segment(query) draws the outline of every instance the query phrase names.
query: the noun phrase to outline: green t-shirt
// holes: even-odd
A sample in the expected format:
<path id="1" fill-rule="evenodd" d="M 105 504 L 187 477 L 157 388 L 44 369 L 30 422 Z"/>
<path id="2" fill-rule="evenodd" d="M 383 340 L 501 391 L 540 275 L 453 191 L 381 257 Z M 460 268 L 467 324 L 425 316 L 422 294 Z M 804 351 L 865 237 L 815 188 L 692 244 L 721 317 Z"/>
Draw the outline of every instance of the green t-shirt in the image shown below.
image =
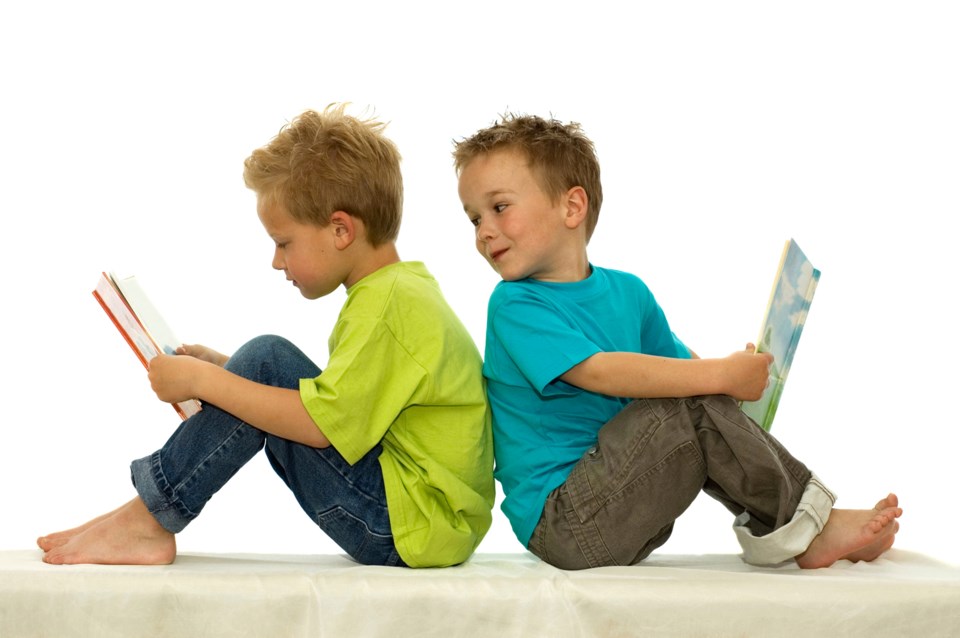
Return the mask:
<path id="1" fill-rule="evenodd" d="M 411 568 L 455 565 L 468 559 L 490 527 L 494 496 L 492 440 L 489 411 L 482 375 L 482 360 L 470 335 L 446 302 L 437 283 L 421 262 L 400 262 L 380 269 L 352 286 L 329 341 L 329 364 L 316 379 L 301 379 L 300 392 L 304 406 L 332 445 L 350 463 L 355 463 L 380 442 L 384 450 L 380 457 L 393 536 L 400 556 Z"/>

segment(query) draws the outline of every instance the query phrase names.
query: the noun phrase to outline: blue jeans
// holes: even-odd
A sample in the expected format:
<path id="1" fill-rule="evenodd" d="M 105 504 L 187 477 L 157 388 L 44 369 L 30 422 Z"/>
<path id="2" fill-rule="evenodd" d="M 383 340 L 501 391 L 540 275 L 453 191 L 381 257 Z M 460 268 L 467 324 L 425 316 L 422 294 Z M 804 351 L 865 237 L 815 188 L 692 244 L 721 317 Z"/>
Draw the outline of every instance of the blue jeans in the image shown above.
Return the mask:
<path id="1" fill-rule="evenodd" d="M 381 468 L 378 459 L 382 449 L 379 445 L 351 467 L 333 447 L 317 449 L 268 434 L 251 426 L 207 402 L 202 411 L 183 422 L 160 450 L 131 464 L 131 473 L 134 486 L 150 512 L 165 529 L 176 534 L 198 516 L 206 503 L 242 466 L 264 448 L 271 465 L 295 495 L 301 507 L 322 530 L 356 561 L 364 564 L 403 565 L 393 542 Z M 298 388 L 300 379 L 317 377 L 321 370 L 303 353 L 288 341 L 276 336 L 263 336 L 248 342 L 231 357 L 225 367 L 235 374 L 260 383 L 277 387 Z"/>

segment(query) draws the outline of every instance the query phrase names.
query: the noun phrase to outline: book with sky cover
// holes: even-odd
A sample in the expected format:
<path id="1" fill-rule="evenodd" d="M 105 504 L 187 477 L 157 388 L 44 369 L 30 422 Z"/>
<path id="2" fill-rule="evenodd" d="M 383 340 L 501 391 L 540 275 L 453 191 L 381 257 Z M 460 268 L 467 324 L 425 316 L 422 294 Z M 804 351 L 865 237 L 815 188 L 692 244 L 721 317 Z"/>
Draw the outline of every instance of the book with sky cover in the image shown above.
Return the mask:
<path id="1" fill-rule="evenodd" d="M 785 244 L 757 344 L 757 352 L 768 352 L 774 355 L 768 385 L 759 401 L 741 403 L 742 410 L 768 432 L 771 428 L 804 324 L 820 277 L 820 271 L 814 267 L 794 240 L 790 239 Z"/>
<path id="2" fill-rule="evenodd" d="M 148 367 L 149 361 L 160 353 L 175 354 L 176 349 L 181 344 L 134 277 L 119 278 L 104 271 L 93 292 L 94 296 L 145 367 Z M 184 420 L 201 410 L 201 406 L 198 400 L 188 400 L 172 405 Z"/>

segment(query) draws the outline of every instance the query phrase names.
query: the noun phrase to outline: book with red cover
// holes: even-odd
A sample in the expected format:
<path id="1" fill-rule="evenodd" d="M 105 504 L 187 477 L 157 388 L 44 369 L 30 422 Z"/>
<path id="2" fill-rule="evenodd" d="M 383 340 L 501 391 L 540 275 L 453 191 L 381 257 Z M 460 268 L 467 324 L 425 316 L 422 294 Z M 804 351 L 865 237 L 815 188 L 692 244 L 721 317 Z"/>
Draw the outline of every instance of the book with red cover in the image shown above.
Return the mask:
<path id="1" fill-rule="evenodd" d="M 150 361 L 160 353 L 173 354 L 181 343 L 174 335 L 160 314 L 156 310 L 134 277 L 120 279 L 111 274 L 104 272 L 92 293 L 146 369 Z M 200 411 L 201 406 L 198 400 L 188 400 L 172 405 L 181 417 L 185 419 Z"/>

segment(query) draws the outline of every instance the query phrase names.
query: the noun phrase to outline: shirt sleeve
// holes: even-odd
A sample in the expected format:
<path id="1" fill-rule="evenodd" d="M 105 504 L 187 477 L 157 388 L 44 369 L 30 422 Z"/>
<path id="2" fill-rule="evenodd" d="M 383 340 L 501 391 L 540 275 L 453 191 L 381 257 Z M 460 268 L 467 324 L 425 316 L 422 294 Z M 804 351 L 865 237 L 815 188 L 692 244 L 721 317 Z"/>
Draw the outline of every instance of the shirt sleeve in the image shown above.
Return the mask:
<path id="1" fill-rule="evenodd" d="M 491 336 L 496 339 L 500 347 L 499 356 L 509 357 L 516 368 L 529 384 L 542 394 L 548 394 L 559 389 L 550 383 L 570 369 L 601 350 L 599 346 L 585 335 L 582 330 L 568 320 L 546 299 L 532 295 L 514 295 L 502 300 L 491 309 L 492 314 L 488 319 Z"/>
<path id="2" fill-rule="evenodd" d="M 690 352 L 686 345 L 673 333 L 663 311 L 652 294 L 647 287 L 643 284 L 644 298 L 641 306 L 643 313 L 643 319 L 641 323 L 641 336 L 642 352 L 646 354 L 676 358 L 690 359 Z"/>
<path id="3" fill-rule="evenodd" d="M 300 380 L 300 393 L 303 404 L 319 428 L 339 453 L 351 464 L 356 463 L 380 441 L 404 408 L 408 407 L 426 375 L 425 370 L 400 344 L 384 322 L 376 319 L 362 320 L 353 319 L 348 327 L 339 326 L 334 335 L 336 343 L 327 366 L 317 378 Z"/>

